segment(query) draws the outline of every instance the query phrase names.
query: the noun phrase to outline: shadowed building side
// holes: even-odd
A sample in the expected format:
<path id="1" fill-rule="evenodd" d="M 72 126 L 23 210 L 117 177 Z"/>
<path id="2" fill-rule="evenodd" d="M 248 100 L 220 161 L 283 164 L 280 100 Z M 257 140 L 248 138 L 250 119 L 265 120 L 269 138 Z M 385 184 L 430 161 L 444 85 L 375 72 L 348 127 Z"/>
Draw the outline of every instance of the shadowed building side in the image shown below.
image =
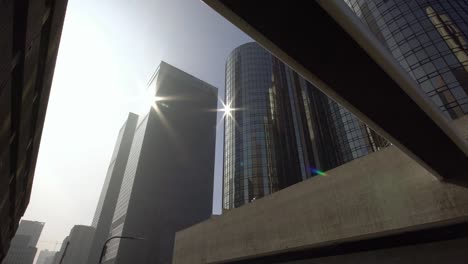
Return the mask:
<path id="1" fill-rule="evenodd" d="M 139 120 L 132 145 L 109 236 L 121 236 L 140 237 L 145 240 L 115 239 L 109 242 L 102 263 L 116 263 L 120 264 L 133 263 L 171 263 L 175 233 L 194 224 L 209 218 L 212 214 L 214 161 L 215 153 L 217 93 L 216 88 L 166 63 L 162 62 L 149 87 L 155 96 L 155 103 L 149 114 Z"/>
<path id="2" fill-rule="evenodd" d="M 22 0 L 0 1 L 0 166 L 0 261 L 4 258 L 12 238 L 24 213 L 29 202 L 43 126 L 62 29 L 67 4 L 67 0 L 38 0 L 34 1 Z"/>
<path id="3" fill-rule="evenodd" d="M 98 263 L 101 252 L 105 242 L 108 238 L 117 201 L 129 155 L 138 119 L 138 115 L 130 113 L 125 123 L 120 130 L 108 170 L 95 213 L 92 226 L 96 228 L 92 244 L 88 261 L 91 264 Z"/>

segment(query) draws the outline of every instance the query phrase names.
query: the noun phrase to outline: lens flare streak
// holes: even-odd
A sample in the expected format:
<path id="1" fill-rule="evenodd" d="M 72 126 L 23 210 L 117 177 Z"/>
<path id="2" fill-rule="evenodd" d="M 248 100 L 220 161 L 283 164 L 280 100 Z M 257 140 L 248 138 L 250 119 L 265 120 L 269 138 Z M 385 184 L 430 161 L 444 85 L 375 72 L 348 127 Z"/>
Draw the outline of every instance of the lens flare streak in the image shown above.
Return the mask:
<path id="1" fill-rule="evenodd" d="M 324 176 L 328 175 L 326 173 L 322 171 L 315 168 L 310 168 L 310 172 L 315 174 L 317 175 Z"/>

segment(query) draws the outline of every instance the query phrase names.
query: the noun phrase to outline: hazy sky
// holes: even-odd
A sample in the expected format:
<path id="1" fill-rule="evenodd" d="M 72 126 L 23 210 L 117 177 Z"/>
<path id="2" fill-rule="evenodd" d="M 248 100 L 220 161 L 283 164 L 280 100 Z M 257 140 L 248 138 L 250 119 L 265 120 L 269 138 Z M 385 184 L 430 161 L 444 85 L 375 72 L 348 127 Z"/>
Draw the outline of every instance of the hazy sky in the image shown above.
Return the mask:
<path id="1" fill-rule="evenodd" d="M 30 204 L 23 219 L 47 222 L 38 244 L 39 250 L 45 249 L 58 250 L 63 239 L 69 232 L 72 226 L 78 224 L 90 225 L 109 163 L 118 132 L 130 111 L 141 113 L 146 110 L 144 97 L 147 81 L 161 60 L 165 61 L 219 88 L 220 94 L 224 95 L 224 65 L 226 57 L 236 47 L 251 40 L 240 31 L 199 0 L 69 0 L 50 99 L 41 144 Z M 222 126 L 218 126 L 217 151 L 215 175 L 215 212 L 219 212 L 221 205 Z"/>

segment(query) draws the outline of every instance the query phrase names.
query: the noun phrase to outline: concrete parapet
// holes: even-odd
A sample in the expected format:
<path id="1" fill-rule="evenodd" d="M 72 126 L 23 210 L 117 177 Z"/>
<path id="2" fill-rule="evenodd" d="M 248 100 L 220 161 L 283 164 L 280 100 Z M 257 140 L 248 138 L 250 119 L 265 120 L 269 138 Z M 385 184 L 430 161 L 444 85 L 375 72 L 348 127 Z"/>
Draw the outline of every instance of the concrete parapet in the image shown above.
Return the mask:
<path id="1" fill-rule="evenodd" d="M 229 260 L 238 260 L 296 250 L 320 247 L 333 244 L 379 237 L 466 221 L 468 217 L 468 188 L 440 181 L 395 147 L 392 146 L 329 171 L 326 176 L 318 176 L 297 184 L 244 206 L 230 211 L 181 231 L 176 236 L 173 263 L 178 264 L 193 263 L 218 263 Z"/>

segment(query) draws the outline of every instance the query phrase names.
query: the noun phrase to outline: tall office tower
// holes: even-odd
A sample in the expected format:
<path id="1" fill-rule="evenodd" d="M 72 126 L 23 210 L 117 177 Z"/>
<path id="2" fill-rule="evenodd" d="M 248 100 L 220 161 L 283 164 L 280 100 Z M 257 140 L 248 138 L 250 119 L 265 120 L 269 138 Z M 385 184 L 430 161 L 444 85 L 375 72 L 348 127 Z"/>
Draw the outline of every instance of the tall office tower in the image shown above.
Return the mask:
<path id="1" fill-rule="evenodd" d="M 130 113 L 125 123 L 120 130 L 105 180 L 93 220 L 92 226 L 96 228 L 90 252 L 88 263 L 98 263 L 102 247 L 107 239 L 109 234 L 117 201 L 129 155 L 138 118 L 136 114 Z"/>
<path id="2" fill-rule="evenodd" d="M 95 229 L 94 227 L 81 225 L 76 225 L 71 229 L 70 233 L 63 241 L 61 249 L 56 255 L 54 259 L 54 264 L 84 264 L 88 263 L 88 257 L 90 252 L 91 244 L 93 240 Z"/>
<path id="3" fill-rule="evenodd" d="M 4 258 L 11 240 L 28 205 L 42 131 L 61 33 L 66 8 L 67 0 L 35 1 L 16 0 L 14 1 L 0 1 L 0 261 Z"/>
<path id="4" fill-rule="evenodd" d="M 420 85 L 423 92 L 427 94 L 446 116 L 453 119 L 458 118 L 468 113 L 468 5 L 468 1 L 419 0 L 344 0 L 357 15 L 389 50 L 400 64 Z"/>
<path id="5" fill-rule="evenodd" d="M 226 64 L 226 103 L 232 110 L 225 120 L 223 208 L 228 209 L 237 207 L 311 177 L 323 170 L 327 170 L 368 154 L 388 145 L 388 142 L 376 134 L 349 112 L 329 98 L 287 66 L 255 43 L 247 43 L 235 49 L 228 58 Z"/>
<path id="6" fill-rule="evenodd" d="M 40 251 L 36 264 L 53 264 L 54 259 L 57 252 L 55 251 L 43 250 L 41 251 Z"/>
<path id="7" fill-rule="evenodd" d="M 215 149 L 217 93 L 216 88 L 166 63 L 162 62 L 150 83 L 150 89 L 155 89 L 155 104 L 149 114 L 139 119 L 124 176 L 109 236 L 126 236 L 141 237 L 145 240 L 114 239 L 109 242 L 102 263 L 171 263 L 175 233 L 210 217 L 212 213 L 214 159 Z"/>
<path id="8" fill-rule="evenodd" d="M 1 264 L 32 264 L 34 260 L 37 250 L 36 246 L 44 226 L 44 223 L 35 221 L 22 220 L 16 233 L 11 242 L 7 255 Z"/>

